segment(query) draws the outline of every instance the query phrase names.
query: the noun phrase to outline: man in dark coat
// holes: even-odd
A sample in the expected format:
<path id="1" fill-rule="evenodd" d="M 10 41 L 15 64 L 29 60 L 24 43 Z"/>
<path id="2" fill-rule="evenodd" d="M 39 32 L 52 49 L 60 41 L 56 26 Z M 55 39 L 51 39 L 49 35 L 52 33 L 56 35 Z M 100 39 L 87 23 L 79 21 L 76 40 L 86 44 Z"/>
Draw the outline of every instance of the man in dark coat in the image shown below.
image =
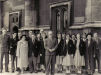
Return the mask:
<path id="1" fill-rule="evenodd" d="M 30 34 L 30 37 L 28 41 L 29 43 L 29 49 L 28 53 L 29 61 L 29 69 L 31 74 L 33 72 L 33 68 L 36 73 L 37 72 L 37 68 L 36 64 L 37 66 L 36 61 L 37 60 L 35 52 L 37 49 L 37 44 L 36 37 L 33 33 L 31 36 Z M 33 67 L 33 66 L 34 66 L 35 67 Z"/>
<path id="2" fill-rule="evenodd" d="M 90 69 L 92 75 L 94 72 L 94 47 L 92 38 L 90 32 L 87 36 L 86 49 L 86 61 L 85 59 L 86 63 L 85 62 L 86 66 L 86 69 Z"/>
<path id="3" fill-rule="evenodd" d="M 50 75 L 48 74 L 54 75 L 55 71 L 55 67 L 56 55 L 57 42 L 56 38 L 53 37 L 53 32 L 51 31 L 48 32 L 48 37 L 45 41 L 45 45 L 46 53 L 45 52 L 46 59 L 45 57 L 46 61 L 46 75 Z"/>
<path id="4" fill-rule="evenodd" d="M 16 52 L 18 39 L 17 38 L 17 33 L 13 33 L 12 36 L 12 38 L 10 40 L 10 50 L 11 60 L 11 64 L 12 72 L 16 71 L 15 70 L 15 64 L 14 63 L 16 59 L 16 70 L 17 68 L 17 63 Z"/>
<path id="5" fill-rule="evenodd" d="M 93 39 L 94 43 L 93 41 L 94 47 L 94 65 L 96 70 L 97 68 L 95 67 L 97 66 L 96 63 L 97 60 L 98 67 L 98 71 L 101 72 L 101 68 L 99 67 L 101 67 L 100 62 L 101 57 L 100 59 L 101 55 L 100 57 L 101 53 L 100 55 L 101 51 L 100 52 L 101 41 L 98 36 L 98 33 L 94 33 L 93 35 Z"/>
<path id="6" fill-rule="evenodd" d="M 10 45 L 9 47 L 10 43 L 10 38 L 7 34 L 7 30 L 6 29 L 2 29 L 2 35 L 0 37 L 0 72 L 2 72 L 3 68 L 3 59 L 5 55 L 5 71 L 8 72 L 8 68 L 9 60 L 9 53 Z"/>

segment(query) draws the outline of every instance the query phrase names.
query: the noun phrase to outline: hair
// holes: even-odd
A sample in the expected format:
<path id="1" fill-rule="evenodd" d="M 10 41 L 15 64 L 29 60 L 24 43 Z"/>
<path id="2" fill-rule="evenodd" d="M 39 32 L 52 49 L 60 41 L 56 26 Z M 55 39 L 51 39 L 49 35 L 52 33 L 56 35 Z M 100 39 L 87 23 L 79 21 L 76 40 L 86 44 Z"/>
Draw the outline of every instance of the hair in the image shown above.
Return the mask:
<path id="1" fill-rule="evenodd" d="M 2 28 L 2 30 L 6 30 L 7 32 L 7 29 L 6 28 Z"/>
<path id="2" fill-rule="evenodd" d="M 92 38 L 92 33 L 88 33 L 87 36 L 90 35 L 91 35 Z"/>
<path id="3" fill-rule="evenodd" d="M 23 35 L 22 35 L 20 39 L 20 40 L 25 36 L 25 40 L 27 40 L 27 39 L 26 35 Z"/>

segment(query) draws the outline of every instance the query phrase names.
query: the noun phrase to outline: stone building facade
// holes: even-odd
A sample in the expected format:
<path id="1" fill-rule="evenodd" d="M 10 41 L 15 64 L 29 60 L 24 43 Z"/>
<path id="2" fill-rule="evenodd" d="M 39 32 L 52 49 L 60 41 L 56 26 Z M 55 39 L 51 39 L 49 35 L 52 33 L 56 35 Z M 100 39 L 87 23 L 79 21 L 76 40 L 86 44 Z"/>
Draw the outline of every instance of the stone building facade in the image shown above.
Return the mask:
<path id="1" fill-rule="evenodd" d="M 101 12 L 100 14 L 101 9 L 100 4 L 101 6 L 101 1 L 99 0 L 1 0 L 0 3 L 0 30 L 2 27 L 6 27 L 11 33 L 14 27 L 18 27 L 18 29 L 22 31 L 35 30 L 47 30 L 51 29 L 56 33 L 61 32 L 72 33 L 76 33 L 81 32 L 81 33 L 85 32 L 86 33 L 90 32 L 94 32 L 96 31 L 100 33 L 101 25 Z"/>

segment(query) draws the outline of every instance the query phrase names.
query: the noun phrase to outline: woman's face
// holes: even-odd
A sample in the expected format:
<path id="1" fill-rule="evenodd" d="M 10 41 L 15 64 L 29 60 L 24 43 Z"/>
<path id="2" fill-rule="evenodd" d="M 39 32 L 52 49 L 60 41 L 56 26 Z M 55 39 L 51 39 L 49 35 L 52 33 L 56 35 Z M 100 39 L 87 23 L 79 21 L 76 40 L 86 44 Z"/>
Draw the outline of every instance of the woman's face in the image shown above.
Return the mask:
<path id="1" fill-rule="evenodd" d="M 69 39 L 69 35 L 66 35 L 66 39 Z"/>
<path id="2" fill-rule="evenodd" d="M 75 35 L 72 35 L 72 39 L 75 39 Z"/>
<path id="3" fill-rule="evenodd" d="M 86 34 L 83 34 L 82 37 L 84 40 L 86 38 Z"/>
<path id="4" fill-rule="evenodd" d="M 42 36 L 39 34 L 38 33 L 37 38 L 40 38 Z"/>
<path id="5" fill-rule="evenodd" d="M 43 32 L 42 37 L 45 38 L 46 36 L 45 32 L 44 34 Z"/>
<path id="6" fill-rule="evenodd" d="M 80 39 L 80 34 L 77 34 L 77 39 Z"/>
<path id="7" fill-rule="evenodd" d="M 64 39 L 65 38 L 65 34 L 62 34 L 62 38 Z"/>
<path id="8" fill-rule="evenodd" d="M 92 36 L 91 38 L 91 35 L 88 35 L 87 38 L 89 40 L 91 40 Z"/>
<path id="9" fill-rule="evenodd" d="M 57 35 L 58 39 L 61 39 L 61 34 L 59 34 Z"/>
<path id="10" fill-rule="evenodd" d="M 26 37 L 24 36 L 23 35 L 22 40 L 26 40 Z"/>
<path id="11" fill-rule="evenodd" d="M 21 33 L 18 33 L 18 37 L 21 37 Z"/>

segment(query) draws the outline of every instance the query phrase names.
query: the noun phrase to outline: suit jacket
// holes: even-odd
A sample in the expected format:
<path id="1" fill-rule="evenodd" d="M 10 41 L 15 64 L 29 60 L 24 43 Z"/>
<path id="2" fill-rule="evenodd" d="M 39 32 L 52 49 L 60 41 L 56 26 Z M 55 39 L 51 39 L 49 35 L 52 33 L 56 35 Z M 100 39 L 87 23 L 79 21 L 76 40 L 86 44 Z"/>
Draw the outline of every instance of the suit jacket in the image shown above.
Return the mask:
<path id="1" fill-rule="evenodd" d="M 42 40 L 41 39 L 36 41 L 37 43 L 36 42 L 37 47 L 35 51 L 35 55 L 36 57 L 40 54 L 42 53 L 42 47 L 43 49 L 42 44 Z"/>
<path id="2" fill-rule="evenodd" d="M 36 38 L 33 42 L 31 38 L 29 38 L 28 41 L 29 48 L 28 55 L 30 58 L 32 55 L 32 53 L 35 54 L 37 49 L 37 42 Z"/>
<path id="3" fill-rule="evenodd" d="M 74 54 L 75 54 L 76 48 L 76 41 L 74 44 L 72 40 L 69 40 L 68 45 L 68 54 L 71 54 L 69 55 Z"/>
<path id="4" fill-rule="evenodd" d="M 41 39 L 41 45 L 40 54 L 45 55 L 45 52 L 44 41 L 45 40 Z"/>
<path id="5" fill-rule="evenodd" d="M 94 49 L 94 55 L 99 55 L 100 54 L 101 46 L 101 40 L 99 38 L 97 43 L 95 40 L 93 41 Z"/>
<path id="6" fill-rule="evenodd" d="M 89 57 L 90 58 L 92 59 L 94 55 L 94 46 L 93 41 L 92 39 L 89 45 L 88 44 L 88 39 L 86 42 L 86 55 L 87 59 L 86 57 L 87 61 Z"/>
<path id="7" fill-rule="evenodd" d="M 56 52 L 58 53 L 56 54 L 62 56 L 66 55 L 66 41 L 62 39 L 61 39 L 59 44 L 58 44 Z"/>
<path id="8" fill-rule="evenodd" d="M 82 56 L 86 55 L 85 54 L 86 48 L 86 42 L 85 42 L 82 40 L 80 40 L 79 48 L 80 54 Z"/>
<path id="9" fill-rule="evenodd" d="M 10 41 L 10 53 L 11 55 L 15 55 L 16 53 L 17 45 L 18 39 L 16 37 L 15 39 L 11 38 Z"/>
<path id="10" fill-rule="evenodd" d="M 5 34 L 4 37 L 2 34 L 0 37 L 0 41 L 1 47 L 0 52 L 9 52 L 10 46 L 10 39 L 9 35 Z"/>
<path id="11" fill-rule="evenodd" d="M 45 45 L 44 43 L 45 47 L 45 51 L 46 49 L 45 54 L 46 55 L 56 55 L 56 50 L 52 52 L 49 51 L 49 49 L 57 48 L 57 42 L 56 38 L 53 38 L 52 40 L 48 38 L 45 40 Z"/>

